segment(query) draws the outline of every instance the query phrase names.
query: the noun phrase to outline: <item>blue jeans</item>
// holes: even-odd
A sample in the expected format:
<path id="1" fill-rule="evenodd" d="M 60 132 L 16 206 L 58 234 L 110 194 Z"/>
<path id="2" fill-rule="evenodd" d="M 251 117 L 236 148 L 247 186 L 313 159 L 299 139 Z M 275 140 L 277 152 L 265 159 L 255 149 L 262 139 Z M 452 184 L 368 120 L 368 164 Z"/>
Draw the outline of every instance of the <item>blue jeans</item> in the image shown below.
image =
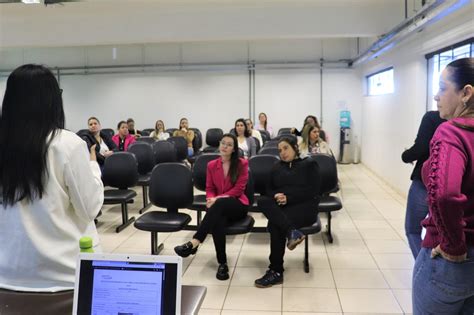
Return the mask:
<path id="1" fill-rule="evenodd" d="M 444 314 L 467 314 L 471 315 L 474 314 L 474 247 L 468 248 L 468 258 L 466 261 L 459 263 L 450 262 L 439 256 L 432 259 L 430 256 L 432 250 L 427 248 L 422 248 L 416 260 L 413 272 L 412 298 L 413 306 L 413 315 Z"/>
<path id="2" fill-rule="evenodd" d="M 421 248 L 421 230 L 422 232 L 421 222 L 426 216 L 428 214 L 427 193 L 425 186 L 421 180 L 413 180 L 408 193 L 406 214 L 405 223 L 405 230 L 410 248 L 415 260 Z"/>

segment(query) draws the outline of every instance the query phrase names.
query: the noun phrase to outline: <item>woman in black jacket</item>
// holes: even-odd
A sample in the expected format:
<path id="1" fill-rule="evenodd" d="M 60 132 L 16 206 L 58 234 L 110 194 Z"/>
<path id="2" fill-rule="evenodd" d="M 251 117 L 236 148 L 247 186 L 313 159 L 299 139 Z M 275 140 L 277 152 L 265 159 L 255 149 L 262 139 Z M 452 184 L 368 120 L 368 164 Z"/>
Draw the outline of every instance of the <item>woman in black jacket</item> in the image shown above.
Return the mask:
<path id="1" fill-rule="evenodd" d="M 117 150 L 117 147 L 110 137 L 105 133 L 101 131 L 101 127 L 100 122 L 96 117 L 90 117 L 88 120 L 88 128 L 89 132 L 79 135 L 87 144 L 89 150 L 95 143 L 96 147 L 96 151 L 97 161 L 101 168 L 102 169 L 106 158 L 112 154 Z"/>
<path id="2" fill-rule="evenodd" d="M 266 194 L 258 203 L 259 208 L 268 219 L 268 229 L 271 237 L 270 268 L 263 277 L 255 280 L 255 286 L 262 288 L 270 287 L 283 282 L 283 260 L 286 239 L 288 249 L 292 250 L 305 239 L 305 235 L 297 228 L 312 225 L 317 219 L 317 207 L 319 202 L 320 178 L 318 164 L 310 158 L 300 159 L 296 139 L 288 137 L 284 137 L 279 140 L 278 145 L 281 161 L 274 165 Z"/>

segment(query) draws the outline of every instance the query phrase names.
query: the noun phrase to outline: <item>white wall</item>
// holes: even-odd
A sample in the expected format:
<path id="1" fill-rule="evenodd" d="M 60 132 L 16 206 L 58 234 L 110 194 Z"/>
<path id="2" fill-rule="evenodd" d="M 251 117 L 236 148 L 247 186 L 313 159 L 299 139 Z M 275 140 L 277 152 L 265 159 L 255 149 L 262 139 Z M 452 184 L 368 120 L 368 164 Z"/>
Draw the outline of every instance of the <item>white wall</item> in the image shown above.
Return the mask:
<path id="1" fill-rule="evenodd" d="M 422 117 L 426 110 L 426 102 L 427 98 L 426 87 L 427 68 L 425 54 L 470 37 L 474 34 L 474 21 L 473 17 L 474 5 L 471 0 L 471 4 L 428 29 L 415 35 L 407 41 L 387 54 L 373 60 L 361 69 L 363 79 L 367 75 L 390 66 L 394 66 L 395 93 L 388 95 L 363 97 L 362 118 L 362 162 L 399 191 L 406 194 L 410 183 L 409 177 L 413 167 L 409 164 L 403 164 L 400 157 L 404 149 L 410 147 L 413 143 Z"/>

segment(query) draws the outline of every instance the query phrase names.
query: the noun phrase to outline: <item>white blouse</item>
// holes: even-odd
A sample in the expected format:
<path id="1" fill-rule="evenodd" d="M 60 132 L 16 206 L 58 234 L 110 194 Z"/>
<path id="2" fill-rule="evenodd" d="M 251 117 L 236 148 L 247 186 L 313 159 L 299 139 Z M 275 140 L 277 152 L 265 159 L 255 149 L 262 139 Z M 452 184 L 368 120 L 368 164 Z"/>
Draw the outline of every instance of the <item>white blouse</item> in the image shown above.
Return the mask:
<path id="1" fill-rule="evenodd" d="M 54 138 L 48 149 L 47 156 L 47 168 L 49 172 L 42 199 L 35 200 L 31 203 L 23 200 L 13 205 L 0 210 L 0 288 L 22 291 L 56 291 L 73 289 L 74 285 L 76 261 L 79 251 L 79 239 L 86 235 L 93 238 L 95 247 L 99 244 L 98 234 L 93 220 L 103 206 L 104 192 L 99 166 L 96 161 L 91 161 L 86 143 L 74 133 L 62 129 Z"/>

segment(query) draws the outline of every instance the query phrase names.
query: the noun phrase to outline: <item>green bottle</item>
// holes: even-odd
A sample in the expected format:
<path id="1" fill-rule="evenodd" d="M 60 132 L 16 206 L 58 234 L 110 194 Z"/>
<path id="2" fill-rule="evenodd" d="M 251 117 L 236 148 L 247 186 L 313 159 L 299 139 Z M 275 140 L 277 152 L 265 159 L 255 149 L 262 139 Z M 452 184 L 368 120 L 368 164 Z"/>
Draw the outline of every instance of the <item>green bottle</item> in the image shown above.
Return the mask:
<path id="1" fill-rule="evenodd" d="M 85 253 L 93 253 L 93 241 L 91 237 L 85 236 L 83 237 L 81 237 L 79 241 L 80 252 Z"/>

